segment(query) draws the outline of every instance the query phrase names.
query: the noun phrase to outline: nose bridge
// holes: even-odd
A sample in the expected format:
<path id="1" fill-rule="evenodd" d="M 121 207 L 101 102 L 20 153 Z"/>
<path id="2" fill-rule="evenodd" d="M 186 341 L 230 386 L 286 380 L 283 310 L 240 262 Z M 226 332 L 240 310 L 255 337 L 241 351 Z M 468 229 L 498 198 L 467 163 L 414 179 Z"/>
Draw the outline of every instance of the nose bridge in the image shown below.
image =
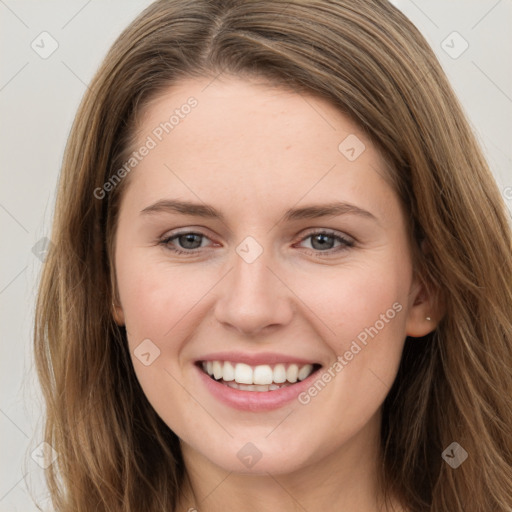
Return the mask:
<path id="1" fill-rule="evenodd" d="M 229 325 L 241 332 L 248 334 L 254 334 L 267 327 L 287 323 L 293 314 L 286 288 L 268 267 L 274 267 L 271 251 L 267 251 L 250 236 L 236 248 L 236 253 L 233 258 L 233 266 L 232 270 L 223 282 L 223 287 L 215 308 L 215 314 L 218 321 L 225 325 Z"/>

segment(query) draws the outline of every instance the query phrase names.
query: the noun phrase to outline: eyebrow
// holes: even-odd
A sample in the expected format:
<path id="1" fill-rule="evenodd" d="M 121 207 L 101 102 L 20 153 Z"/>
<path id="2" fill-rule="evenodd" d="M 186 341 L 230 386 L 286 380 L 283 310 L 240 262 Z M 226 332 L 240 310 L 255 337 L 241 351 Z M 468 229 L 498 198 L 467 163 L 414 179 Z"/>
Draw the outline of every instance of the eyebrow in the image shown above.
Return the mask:
<path id="1" fill-rule="evenodd" d="M 338 216 L 346 214 L 353 214 L 375 220 L 377 220 L 375 216 L 368 211 L 351 204 L 343 202 L 333 202 L 325 204 L 319 205 L 314 205 L 298 208 L 293 208 L 286 211 L 282 218 L 286 222 L 308 219 L 313 219 L 330 216 Z M 225 216 L 218 210 L 212 206 L 205 204 L 195 203 L 187 201 L 163 199 L 141 210 L 141 214 L 168 213 L 176 213 L 205 218 L 215 219 L 225 223 Z"/>

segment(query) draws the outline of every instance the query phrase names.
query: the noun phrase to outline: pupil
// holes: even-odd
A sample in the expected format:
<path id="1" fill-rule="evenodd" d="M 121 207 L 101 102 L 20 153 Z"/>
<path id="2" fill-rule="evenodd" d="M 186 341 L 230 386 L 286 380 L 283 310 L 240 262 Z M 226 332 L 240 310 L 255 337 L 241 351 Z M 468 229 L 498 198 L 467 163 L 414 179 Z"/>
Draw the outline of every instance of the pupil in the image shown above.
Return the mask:
<path id="1" fill-rule="evenodd" d="M 324 234 L 314 235 L 312 244 L 314 248 L 325 249 L 326 247 L 326 238 L 328 238 L 332 239 L 332 237 L 333 236 Z M 315 247 L 315 242 L 317 241 L 321 242 L 320 243 L 319 247 Z M 333 244 L 329 244 L 327 245 L 331 245 Z M 331 248 L 333 247 L 329 247 L 327 248 Z"/>
<path id="2" fill-rule="evenodd" d="M 180 244 L 186 248 L 193 249 L 198 247 L 191 247 L 188 245 L 189 243 L 193 245 L 194 243 L 194 239 L 196 239 L 196 242 L 199 237 L 199 235 L 195 234 L 188 234 L 180 236 Z M 200 245 L 200 239 L 199 241 L 199 247 Z"/>

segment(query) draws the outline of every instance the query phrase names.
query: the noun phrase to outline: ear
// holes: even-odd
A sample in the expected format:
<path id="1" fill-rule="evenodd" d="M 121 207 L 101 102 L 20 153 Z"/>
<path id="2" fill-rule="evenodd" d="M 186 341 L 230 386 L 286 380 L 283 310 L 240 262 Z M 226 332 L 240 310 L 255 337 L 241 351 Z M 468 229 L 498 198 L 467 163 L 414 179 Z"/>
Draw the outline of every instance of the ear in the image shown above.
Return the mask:
<path id="1" fill-rule="evenodd" d="M 110 289 L 111 297 L 111 309 L 114 320 L 118 326 L 124 326 L 125 324 L 124 312 L 120 304 L 119 295 L 116 276 L 115 277 L 115 271 L 110 273 L 110 281 L 111 291 Z"/>
<path id="2" fill-rule="evenodd" d="M 413 284 L 411 288 L 410 302 L 406 324 L 406 335 L 413 337 L 421 337 L 426 335 L 435 330 L 441 320 L 442 314 L 440 310 L 440 305 L 436 294 L 426 286 L 423 282 L 416 280 Z"/>
<path id="3" fill-rule="evenodd" d="M 416 337 L 421 337 L 426 335 L 435 330 L 439 324 L 444 314 L 444 303 L 438 289 L 428 283 L 420 276 L 416 274 L 411 285 L 409 307 L 406 323 L 406 332 L 407 336 Z M 424 255 L 428 252 L 428 246 L 424 241 L 421 245 L 421 249 Z"/>
<path id="4" fill-rule="evenodd" d="M 112 301 L 112 314 L 115 321 L 117 325 L 121 326 L 125 325 L 124 311 L 120 305 L 116 304 L 116 301 Z"/>

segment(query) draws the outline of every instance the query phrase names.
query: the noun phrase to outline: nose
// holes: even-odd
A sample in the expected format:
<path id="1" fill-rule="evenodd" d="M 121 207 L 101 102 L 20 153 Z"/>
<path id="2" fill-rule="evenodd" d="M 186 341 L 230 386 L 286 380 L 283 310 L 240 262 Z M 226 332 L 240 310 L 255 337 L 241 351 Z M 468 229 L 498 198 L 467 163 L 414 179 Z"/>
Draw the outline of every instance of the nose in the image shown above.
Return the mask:
<path id="1" fill-rule="evenodd" d="M 285 325 L 290 322 L 293 315 L 293 294 L 287 287 L 269 259 L 264 251 L 262 255 L 253 262 L 249 263 L 235 253 L 234 266 L 223 281 L 214 310 L 217 321 L 226 327 L 248 336 L 256 336 L 260 334 L 266 334 Z"/>

